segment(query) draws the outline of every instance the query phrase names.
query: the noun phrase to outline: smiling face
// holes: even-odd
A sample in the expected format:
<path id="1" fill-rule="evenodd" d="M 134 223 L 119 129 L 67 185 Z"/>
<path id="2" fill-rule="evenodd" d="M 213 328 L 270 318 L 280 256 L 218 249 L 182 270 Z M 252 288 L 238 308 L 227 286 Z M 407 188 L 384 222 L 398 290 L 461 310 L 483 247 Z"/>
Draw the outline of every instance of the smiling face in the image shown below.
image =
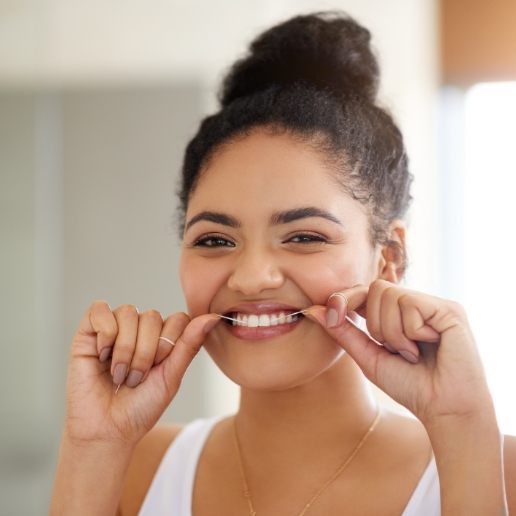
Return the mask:
<path id="1" fill-rule="evenodd" d="M 189 201 L 180 266 L 181 282 L 191 317 L 210 312 L 229 315 L 243 320 L 245 315 L 250 325 L 259 324 L 253 315 L 268 314 L 261 323 L 281 323 L 267 328 L 232 327 L 229 321 L 218 324 L 205 341 L 204 347 L 222 371 L 237 384 L 254 389 L 279 390 L 299 385 L 314 378 L 325 371 L 343 355 L 344 351 L 319 325 L 305 318 L 290 324 L 277 320 L 282 310 L 285 314 L 317 304 L 325 304 L 330 293 L 359 284 L 368 284 L 378 276 L 379 247 L 373 248 L 369 240 L 368 219 L 365 209 L 337 186 L 334 175 L 316 151 L 287 135 L 272 135 L 256 129 L 249 135 L 232 143 L 216 153 L 201 177 Z"/>

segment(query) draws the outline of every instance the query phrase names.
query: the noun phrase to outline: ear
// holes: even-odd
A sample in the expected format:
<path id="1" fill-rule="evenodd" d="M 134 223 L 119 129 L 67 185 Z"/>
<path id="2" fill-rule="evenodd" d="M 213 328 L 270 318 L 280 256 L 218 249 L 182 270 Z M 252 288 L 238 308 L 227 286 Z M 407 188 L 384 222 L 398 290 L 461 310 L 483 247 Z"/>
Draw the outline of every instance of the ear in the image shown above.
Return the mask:
<path id="1" fill-rule="evenodd" d="M 396 219 L 389 225 L 388 232 L 388 240 L 382 247 L 378 268 L 378 278 L 387 280 L 393 283 L 399 283 L 404 274 L 406 266 L 406 246 L 405 241 L 406 227 L 403 221 Z"/>

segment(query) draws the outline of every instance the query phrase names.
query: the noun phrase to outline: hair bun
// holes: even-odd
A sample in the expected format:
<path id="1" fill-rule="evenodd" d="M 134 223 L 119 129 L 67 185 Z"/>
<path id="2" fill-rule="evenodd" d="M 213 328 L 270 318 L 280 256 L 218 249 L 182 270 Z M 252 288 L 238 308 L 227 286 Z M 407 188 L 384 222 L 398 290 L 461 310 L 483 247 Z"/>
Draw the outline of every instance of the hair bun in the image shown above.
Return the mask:
<path id="1" fill-rule="evenodd" d="M 370 47 L 370 32 L 344 13 L 340 11 L 327 11 L 294 17 L 267 30 L 254 39 L 250 45 L 248 54 L 233 64 L 223 81 L 218 97 L 221 106 L 226 106 L 237 98 L 252 94 L 274 85 L 283 86 L 301 82 L 323 89 L 329 90 L 339 97 L 350 96 L 360 96 L 374 103 L 377 94 L 379 78 L 379 70 L 377 60 Z"/>

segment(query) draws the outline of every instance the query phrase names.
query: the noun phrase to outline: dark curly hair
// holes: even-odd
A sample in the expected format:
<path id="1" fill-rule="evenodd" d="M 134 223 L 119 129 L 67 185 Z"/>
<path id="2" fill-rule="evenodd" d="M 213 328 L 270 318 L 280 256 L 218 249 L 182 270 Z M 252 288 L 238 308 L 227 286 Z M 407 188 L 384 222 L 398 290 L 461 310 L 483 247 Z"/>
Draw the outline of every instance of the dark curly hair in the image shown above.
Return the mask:
<path id="1" fill-rule="evenodd" d="M 371 49 L 369 31 L 341 11 L 327 11 L 296 16 L 265 31 L 252 41 L 247 55 L 235 62 L 224 79 L 218 94 L 220 110 L 202 120 L 198 131 L 186 147 L 179 193 L 180 236 L 184 231 L 185 215 L 189 199 L 201 175 L 217 151 L 257 129 L 279 134 L 287 134 L 316 149 L 335 172 L 336 179 L 345 192 L 367 206 L 370 220 L 370 240 L 372 244 L 391 245 L 401 256 L 398 271 L 402 276 L 406 266 L 405 248 L 388 238 L 387 227 L 394 219 L 403 218 L 411 201 L 410 186 L 413 178 L 408 169 L 408 161 L 401 133 L 389 113 L 376 104 L 379 81 L 379 66 Z"/>

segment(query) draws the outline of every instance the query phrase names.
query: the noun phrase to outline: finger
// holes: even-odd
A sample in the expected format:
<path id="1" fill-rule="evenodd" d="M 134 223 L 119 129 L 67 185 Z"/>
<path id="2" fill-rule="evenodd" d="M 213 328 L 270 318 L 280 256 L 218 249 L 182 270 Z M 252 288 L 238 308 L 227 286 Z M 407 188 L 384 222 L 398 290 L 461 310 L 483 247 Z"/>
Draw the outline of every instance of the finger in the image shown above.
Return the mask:
<path id="1" fill-rule="evenodd" d="M 113 383 L 120 385 L 124 381 L 135 350 L 138 331 L 139 319 L 139 315 L 136 306 L 127 304 L 118 307 L 113 312 L 118 324 L 118 333 L 113 348 L 111 366 L 111 374 L 113 378 Z"/>
<path id="2" fill-rule="evenodd" d="M 207 335 L 221 320 L 217 314 L 204 314 L 191 320 L 186 327 L 177 340 L 173 350 L 163 362 L 165 379 L 169 393 L 173 395 L 178 389 L 187 368 L 199 351 Z"/>
<path id="3" fill-rule="evenodd" d="M 416 341 L 431 342 L 438 342 L 441 334 L 425 322 L 424 314 L 430 321 L 436 313 L 436 304 L 439 300 L 434 299 L 432 304 L 432 299 L 427 299 L 429 296 L 408 293 L 401 296 L 398 302 L 401 309 L 401 315 L 405 334 L 410 338 Z"/>
<path id="4" fill-rule="evenodd" d="M 156 310 L 149 310 L 139 315 L 138 330 L 136 344 L 125 383 L 129 387 L 136 387 L 142 380 L 144 376 L 152 367 L 158 346 L 158 340 L 162 330 L 163 323 L 163 319 L 160 312 Z"/>
<path id="5" fill-rule="evenodd" d="M 355 285 L 357 286 L 341 291 L 335 292 L 329 296 L 327 303 L 327 316 L 326 325 L 329 327 L 336 327 L 343 323 L 347 314 L 352 311 L 358 311 L 365 303 L 367 299 L 368 287 L 364 285 Z"/>
<path id="6" fill-rule="evenodd" d="M 160 336 L 165 339 L 159 339 L 158 348 L 154 360 L 154 365 L 161 363 L 170 353 L 175 345 L 177 340 L 180 336 L 190 321 L 190 317 L 185 312 L 179 312 L 169 316 L 165 321 Z"/>
<path id="7" fill-rule="evenodd" d="M 386 339 L 382 331 L 381 316 L 381 312 L 382 298 L 386 290 L 396 288 L 392 283 L 382 280 L 375 280 L 370 285 L 368 294 L 366 316 L 366 323 L 368 331 L 373 339 L 383 344 L 385 343 Z"/>
<path id="8" fill-rule="evenodd" d="M 112 347 L 118 333 L 118 326 L 115 318 L 108 303 L 103 300 L 98 300 L 93 302 L 81 320 L 75 337 L 72 352 L 93 356 L 100 356 L 102 350 L 109 349 Z"/>
<path id="9" fill-rule="evenodd" d="M 419 355 L 419 350 L 415 342 L 406 336 L 401 313 L 401 309 L 398 302 L 401 295 L 400 289 L 392 288 L 386 288 L 383 292 L 380 309 L 380 317 L 381 331 L 385 339 L 384 346 L 394 352 L 400 353 L 403 357 L 412 362 L 416 362 Z"/>
<path id="10" fill-rule="evenodd" d="M 376 375 L 377 366 L 379 360 L 384 359 L 400 360 L 400 357 L 392 354 L 377 343 L 372 339 L 352 322 L 347 317 L 339 327 L 327 328 L 325 323 L 326 315 L 326 308 L 320 305 L 316 305 L 308 308 L 305 314 L 310 319 L 315 321 L 325 328 L 328 333 L 351 357 L 358 365 L 364 373 L 366 377 L 375 383 L 377 382 Z"/>

